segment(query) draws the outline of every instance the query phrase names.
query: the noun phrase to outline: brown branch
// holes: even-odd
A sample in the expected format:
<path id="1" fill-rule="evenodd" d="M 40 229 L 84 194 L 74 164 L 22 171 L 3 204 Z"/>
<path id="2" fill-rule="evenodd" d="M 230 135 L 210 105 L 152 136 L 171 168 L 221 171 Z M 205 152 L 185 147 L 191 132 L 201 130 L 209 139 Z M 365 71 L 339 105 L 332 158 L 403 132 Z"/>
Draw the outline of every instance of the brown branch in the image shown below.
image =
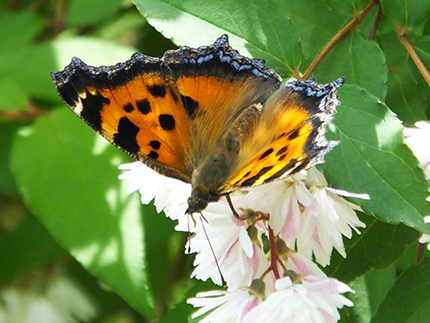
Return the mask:
<path id="1" fill-rule="evenodd" d="M 420 72 L 429 86 L 430 88 L 430 73 L 420 59 L 407 36 L 407 33 L 405 29 L 399 26 L 396 26 L 396 29 L 398 37 L 401 42 L 404 46 Z"/>
<path id="2" fill-rule="evenodd" d="M 364 18 L 375 5 L 380 2 L 377 0 L 371 0 L 365 9 L 358 13 L 357 14 L 354 19 L 338 32 L 326 45 L 318 54 L 306 71 L 301 78 L 305 79 L 309 78 L 315 69 L 328 53 L 340 40 L 359 25 Z"/>
<path id="3" fill-rule="evenodd" d="M 278 257 L 279 259 L 274 233 L 272 229 L 269 224 L 268 228 L 269 236 L 270 251 L 271 259 L 271 263 L 270 268 L 274 275 L 276 280 L 280 279 L 280 276 L 279 271 L 277 266 L 278 264 Z"/>
<path id="4" fill-rule="evenodd" d="M 4 111 L 0 111 L 0 118 L 11 120 L 23 121 L 28 120 L 33 120 L 38 118 L 39 117 L 47 114 L 47 112 L 41 110 L 29 111 L 19 111 L 8 110 Z"/>
<path id="5" fill-rule="evenodd" d="M 382 10 L 382 8 L 379 4 L 379 9 L 376 17 L 375 20 L 374 24 L 369 36 L 369 39 L 373 40 L 376 34 L 377 29 L 379 25 L 380 21 L 381 18 L 383 13 Z"/>

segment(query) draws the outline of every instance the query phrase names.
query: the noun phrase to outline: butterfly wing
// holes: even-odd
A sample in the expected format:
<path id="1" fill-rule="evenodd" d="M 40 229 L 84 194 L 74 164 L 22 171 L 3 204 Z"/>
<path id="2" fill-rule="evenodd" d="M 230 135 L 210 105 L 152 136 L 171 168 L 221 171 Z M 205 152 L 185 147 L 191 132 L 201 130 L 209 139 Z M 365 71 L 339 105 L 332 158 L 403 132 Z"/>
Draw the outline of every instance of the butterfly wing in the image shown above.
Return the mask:
<path id="1" fill-rule="evenodd" d="M 244 110 L 253 102 L 264 102 L 270 94 L 279 87 L 281 79 L 274 71 L 265 67 L 263 60 L 245 58 L 229 46 L 227 35 L 223 35 L 210 46 L 203 46 L 196 49 L 185 46 L 177 50 L 169 51 L 160 59 L 148 57 L 138 53 L 134 54 L 129 61 L 112 66 L 92 67 L 76 58 L 62 71 L 51 74 L 59 95 L 73 112 L 104 137 L 136 159 L 142 162 L 164 175 L 182 180 L 186 182 L 191 182 L 193 172 L 203 159 L 217 149 L 219 139 Z"/>
<path id="2" fill-rule="evenodd" d="M 232 126 L 245 109 L 255 102 L 264 102 L 280 86 L 281 80 L 280 76 L 271 69 L 264 66 L 264 60 L 246 58 L 230 47 L 227 35 L 223 35 L 215 41 L 214 45 L 195 48 L 183 47 L 179 50 L 166 52 L 163 59 L 175 75 L 175 79 L 185 107 L 188 112 L 190 119 L 194 161 L 195 168 L 202 164 L 207 156 L 212 156 L 220 147 L 220 139 Z"/>
<path id="3" fill-rule="evenodd" d="M 327 141 L 324 135 L 326 131 L 326 125 L 333 119 L 338 103 L 336 90 L 343 85 L 343 77 L 327 85 L 319 85 L 312 79 L 304 81 L 292 78 L 267 103 L 263 108 L 259 119 L 253 127 L 253 132 L 246 136 L 240 136 L 240 149 L 237 160 L 237 167 L 233 169 L 231 178 L 220 188 L 219 193 L 226 193 L 239 188 L 259 185 L 270 182 L 322 162 L 325 154 L 335 146 L 337 142 Z"/>
<path id="4" fill-rule="evenodd" d="M 129 61 L 112 66 L 93 67 L 87 65 L 78 58 L 74 58 L 69 66 L 62 71 L 51 74 L 58 92 L 63 100 L 74 113 L 109 141 L 123 150 L 134 158 L 144 163 L 164 175 L 185 181 L 190 183 L 192 170 L 190 160 L 190 137 L 187 117 L 175 82 L 171 72 L 160 59 L 152 58 L 136 53 Z"/>

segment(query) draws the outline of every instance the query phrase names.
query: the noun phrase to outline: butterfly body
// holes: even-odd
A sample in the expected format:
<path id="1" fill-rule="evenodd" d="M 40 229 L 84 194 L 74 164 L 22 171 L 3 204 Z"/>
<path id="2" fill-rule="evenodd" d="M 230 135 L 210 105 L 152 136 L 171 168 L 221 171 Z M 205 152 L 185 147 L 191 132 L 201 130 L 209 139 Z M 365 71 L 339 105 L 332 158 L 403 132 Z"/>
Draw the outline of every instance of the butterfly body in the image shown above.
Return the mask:
<path id="1" fill-rule="evenodd" d="M 210 46 L 203 46 L 196 49 L 187 47 L 167 52 L 161 59 L 148 57 L 138 53 L 134 54 L 129 61 L 112 66 L 91 67 L 76 58 L 62 71 L 51 74 L 58 92 L 63 100 L 73 112 L 109 141 L 163 175 L 191 183 L 192 189 L 187 212 L 191 214 L 203 210 L 209 202 L 217 201 L 220 196 L 238 189 L 262 184 L 281 178 L 322 161 L 323 157 L 336 143 L 325 140 L 326 124 L 332 120 L 337 102 L 336 89 L 343 84 L 343 78 L 326 85 L 319 85 L 313 80 L 304 81 L 292 79 L 281 87 L 281 78 L 272 70 L 264 66 L 264 61 L 243 57 L 229 46 L 227 36 L 223 35 Z"/>

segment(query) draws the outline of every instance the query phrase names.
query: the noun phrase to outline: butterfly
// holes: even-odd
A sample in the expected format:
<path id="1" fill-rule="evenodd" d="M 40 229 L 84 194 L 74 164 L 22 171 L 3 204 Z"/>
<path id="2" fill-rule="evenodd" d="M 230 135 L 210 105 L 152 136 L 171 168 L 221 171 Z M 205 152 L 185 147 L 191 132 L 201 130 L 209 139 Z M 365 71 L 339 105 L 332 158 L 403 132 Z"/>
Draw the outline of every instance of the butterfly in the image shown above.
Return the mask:
<path id="1" fill-rule="evenodd" d="M 186 213 L 191 214 L 204 210 L 208 203 L 218 201 L 220 197 L 236 190 L 272 182 L 322 162 L 324 157 L 337 143 L 325 139 L 326 125 L 332 121 L 338 103 L 336 90 L 344 84 L 343 77 L 329 84 L 318 84 L 314 79 L 304 80 L 292 78 L 281 86 L 282 79 L 275 71 L 265 66 L 264 60 L 244 57 L 230 46 L 227 35 L 222 35 L 211 45 L 197 48 L 183 47 L 165 52 L 163 58 L 155 58 L 136 53 L 126 62 L 110 66 L 92 67 L 75 57 L 63 71 L 51 73 L 57 92 L 70 110 L 110 142 L 159 173 L 191 184 L 192 190 Z"/>

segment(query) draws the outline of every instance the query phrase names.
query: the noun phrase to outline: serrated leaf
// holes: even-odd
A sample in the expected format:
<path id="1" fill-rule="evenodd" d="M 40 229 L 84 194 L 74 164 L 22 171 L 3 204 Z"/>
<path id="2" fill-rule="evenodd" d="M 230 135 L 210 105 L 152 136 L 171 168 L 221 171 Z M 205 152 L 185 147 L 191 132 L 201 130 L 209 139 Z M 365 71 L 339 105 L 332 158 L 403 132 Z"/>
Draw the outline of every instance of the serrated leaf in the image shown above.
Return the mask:
<path id="1" fill-rule="evenodd" d="M 349 282 L 367 273 L 373 269 L 382 269 L 392 264 L 403 255 L 409 245 L 418 241 L 419 233 L 412 229 L 401 224 L 396 226 L 384 223 L 366 215 L 363 215 L 359 218 L 366 224 L 366 228 L 360 230 L 361 234 L 354 235 L 351 240 L 344 239 L 347 258 L 345 259 L 337 253 L 333 255 L 330 266 L 324 270 L 328 276 L 333 276 L 344 282 Z"/>
<path id="2" fill-rule="evenodd" d="M 149 317 L 154 317 L 151 295 L 145 271 L 143 236 L 143 225 L 140 214 L 140 204 L 138 196 L 125 196 L 124 184 L 117 180 L 118 172 L 114 166 L 125 160 L 124 154 L 106 142 L 65 108 L 54 112 L 48 117 L 38 119 L 33 126 L 21 131 L 15 140 L 12 155 L 12 168 L 27 205 L 59 243 L 75 257 L 87 270 L 113 289 L 137 310 Z"/>
<path id="3" fill-rule="evenodd" d="M 340 140 L 341 144 L 326 156 L 326 163 L 321 166 L 328 180 L 334 187 L 344 189 L 350 192 L 369 194 L 371 199 L 367 200 L 354 199 L 354 202 L 360 205 L 366 213 L 375 215 L 383 221 L 393 224 L 403 223 L 415 229 L 428 233 L 430 228 L 423 223 L 423 216 L 430 214 L 430 203 L 426 201 L 429 185 L 416 159 L 410 150 L 403 142 L 402 124 L 390 110 L 380 101 L 369 93 L 355 86 L 346 85 L 339 90 L 341 104 L 338 109 L 332 130 L 326 137 L 336 140 Z"/>
<path id="4" fill-rule="evenodd" d="M 414 39 L 413 39 L 412 43 L 416 52 L 423 63 L 427 68 L 428 69 L 430 69 L 430 36 L 421 36 Z"/>
<path id="5" fill-rule="evenodd" d="M 337 14 L 321 1 L 308 0 L 294 1 L 274 0 L 273 2 L 292 20 L 298 31 L 302 44 L 304 57 L 310 60 L 313 60 L 317 54 L 324 46 L 350 19 Z M 284 30 L 282 25 L 278 25 L 277 28 L 278 32 L 283 34 Z"/>
<path id="6" fill-rule="evenodd" d="M 368 39 L 362 33 L 357 31 L 348 35 L 337 44 L 334 50 L 329 53 L 320 66 L 317 67 L 314 74 L 320 82 L 328 82 L 336 79 L 340 76 L 344 76 L 347 83 L 359 85 L 383 101 L 385 98 L 387 90 L 386 84 L 388 71 L 387 72 L 386 62 L 384 54 L 376 42 Z"/>
<path id="7" fill-rule="evenodd" d="M 421 93 L 416 79 L 411 70 L 409 61 L 405 56 L 405 60 L 389 73 L 388 82 L 388 90 L 386 99 L 386 103 L 398 116 L 406 125 L 412 125 L 417 121 L 426 119 L 425 113 L 427 108 L 427 102 Z"/>
<path id="8" fill-rule="evenodd" d="M 389 20 L 394 24 L 404 27 L 415 27 L 423 22 L 429 18 L 430 12 L 430 4 L 428 0 L 422 1 L 392 0 L 381 0 L 382 9 L 385 17 Z"/>
<path id="9" fill-rule="evenodd" d="M 388 72 L 387 93 L 385 102 L 391 110 L 397 114 L 402 121 L 407 125 L 411 125 L 416 121 L 425 119 L 425 112 L 427 107 L 427 103 L 418 84 L 417 80 L 413 70 L 416 68 L 408 57 L 407 51 L 398 39 L 397 34 L 393 31 L 384 33 L 380 41 L 382 47 L 387 58 Z"/>
<path id="10" fill-rule="evenodd" d="M 409 268 L 406 272 L 401 275 L 395 283 L 384 299 L 374 317 L 372 318 L 371 323 L 389 322 L 392 323 L 404 323 L 427 322 L 430 315 L 430 258 L 424 258 L 423 260 Z"/>
<path id="11" fill-rule="evenodd" d="M 350 0 L 346 1 L 342 0 L 323 0 L 331 9 L 338 12 L 342 14 L 354 15 L 355 13 L 360 11 L 364 9 L 369 2 L 368 0 Z"/>
<path id="12" fill-rule="evenodd" d="M 207 45 L 226 32 L 230 37 L 230 44 L 243 55 L 258 58 L 264 58 L 268 65 L 282 75 L 291 75 L 299 65 L 301 60 L 301 50 L 299 38 L 295 27 L 287 16 L 272 2 L 255 0 L 243 0 L 239 1 L 231 0 L 223 1 L 219 0 L 211 1 L 200 0 L 196 1 L 192 0 L 183 1 L 179 0 L 134 0 L 136 6 L 149 22 L 166 37 L 170 38 L 177 44 L 195 47 Z M 277 32 L 282 25 L 282 34 Z"/>
<path id="13" fill-rule="evenodd" d="M 396 273 L 394 266 L 390 266 L 381 270 L 374 270 L 352 282 L 350 286 L 354 291 L 356 293 L 348 294 L 348 298 L 354 303 L 354 307 L 347 307 L 342 309 L 342 318 L 341 322 L 368 323 L 378 307 L 381 301 L 394 282 Z"/>

